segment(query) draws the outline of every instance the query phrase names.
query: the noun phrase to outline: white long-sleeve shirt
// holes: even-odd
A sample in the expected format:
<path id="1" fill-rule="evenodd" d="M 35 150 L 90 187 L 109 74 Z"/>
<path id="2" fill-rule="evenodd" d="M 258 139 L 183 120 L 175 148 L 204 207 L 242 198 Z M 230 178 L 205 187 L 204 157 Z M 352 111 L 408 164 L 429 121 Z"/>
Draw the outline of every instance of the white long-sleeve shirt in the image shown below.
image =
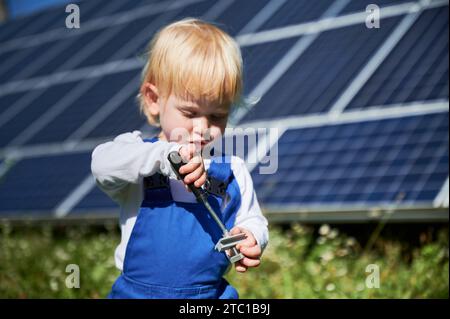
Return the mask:
<path id="1" fill-rule="evenodd" d="M 92 153 L 91 169 L 98 186 L 115 201 L 120 205 L 120 215 L 121 241 L 115 251 L 115 261 L 117 269 L 122 270 L 127 244 L 134 226 L 143 198 L 143 178 L 158 172 L 170 177 L 170 188 L 173 200 L 181 202 L 196 202 L 195 196 L 187 191 L 182 181 L 178 180 L 167 159 L 168 154 L 172 151 L 178 151 L 181 145 L 172 142 L 158 141 L 152 143 L 144 142 L 139 131 L 134 131 L 130 133 L 125 133 L 118 136 L 112 141 L 97 146 Z M 238 157 L 231 156 L 231 167 L 240 189 L 241 197 L 241 204 L 236 216 L 235 225 L 250 230 L 263 251 L 266 246 L 269 238 L 267 220 L 262 213 L 253 186 L 252 180 L 243 160 Z M 205 170 L 210 166 L 210 160 L 204 159 Z M 226 199 L 222 205 L 226 205 Z"/>

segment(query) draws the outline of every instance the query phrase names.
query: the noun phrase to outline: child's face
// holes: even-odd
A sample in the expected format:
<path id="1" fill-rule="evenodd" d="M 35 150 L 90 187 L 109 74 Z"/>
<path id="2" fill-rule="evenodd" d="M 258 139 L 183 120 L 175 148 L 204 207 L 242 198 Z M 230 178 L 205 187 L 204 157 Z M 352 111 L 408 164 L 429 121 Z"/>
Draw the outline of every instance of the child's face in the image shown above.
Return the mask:
<path id="1" fill-rule="evenodd" d="M 224 133 L 228 118 L 229 112 L 229 105 L 216 105 L 203 101 L 187 101 L 177 97 L 173 93 L 166 98 L 158 97 L 158 99 L 151 102 L 150 109 L 151 114 L 159 116 L 159 121 L 162 131 L 159 137 L 165 140 L 182 144 L 187 143 L 194 143 L 203 149 L 209 143 Z"/>

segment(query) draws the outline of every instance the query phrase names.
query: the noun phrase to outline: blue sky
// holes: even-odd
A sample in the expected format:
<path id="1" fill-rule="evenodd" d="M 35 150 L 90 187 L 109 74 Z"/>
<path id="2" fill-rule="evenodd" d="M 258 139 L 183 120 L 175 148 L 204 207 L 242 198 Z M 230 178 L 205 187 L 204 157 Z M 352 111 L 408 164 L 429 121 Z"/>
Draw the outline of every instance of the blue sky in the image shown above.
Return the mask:
<path id="1" fill-rule="evenodd" d="M 68 3 L 74 3 L 78 1 L 71 0 L 73 1 L 67 0 L 38 0 L 40 1 L 32 0 L 7 0 L 6 3 L 8 8 L 9 14 L 9 18 L 14 18 L 20 16 L 26 15 L 53 6 Z"/>

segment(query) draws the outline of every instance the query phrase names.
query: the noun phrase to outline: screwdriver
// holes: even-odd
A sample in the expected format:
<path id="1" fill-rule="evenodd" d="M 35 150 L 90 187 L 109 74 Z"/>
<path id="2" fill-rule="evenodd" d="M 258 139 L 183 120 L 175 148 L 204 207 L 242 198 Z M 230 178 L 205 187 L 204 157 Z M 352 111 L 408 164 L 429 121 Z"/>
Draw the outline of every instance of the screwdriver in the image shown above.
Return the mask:
<path id="1" fill-rule="evenodd" d="M 221 252 L 229 249 L 229 256 L 227 256 L 231 263 L 234 263 L 244 258 L 244 256 L 239 251 L 236 247 L 236 244 L 242 241 L 246 238 L 245 234 L 230 235 L 228 231 L 214 210 L 211 206 L 208 201 L 208 194 L 206 190 L 202 187 L 196 187 L 193 182 L 187 185 L 192 192 L 195 196 L 197 201 L 198 202 L 204 205 L 216 223 L 220 228 L 222 232 L 222 237 L 216 245 L 215 249 Z M 180 167 L 184 165 L 181 157 L 179 153 L 175 151 L 168 154 L 168 159 L 172 167 L 176 174 L 179 179 L 184 180 L 185 174 L 179 173 Z"/>

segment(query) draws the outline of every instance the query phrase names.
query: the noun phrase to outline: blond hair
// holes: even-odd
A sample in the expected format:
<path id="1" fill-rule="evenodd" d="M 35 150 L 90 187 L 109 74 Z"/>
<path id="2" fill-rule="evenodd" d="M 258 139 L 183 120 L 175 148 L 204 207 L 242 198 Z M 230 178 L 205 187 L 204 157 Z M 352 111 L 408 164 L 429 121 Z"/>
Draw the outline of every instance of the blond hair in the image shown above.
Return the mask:
<path id="1" fill-rule="evenodd" d="M 188 18 L 173 23 L 161 29 L 150 42 L 146 53 L 148 58 L 141 77 L 141 91 L 144 83 L 152 83 L 157 87 L 161 96 L 167 97 L 171 94 L 186 100 L 198 100 L 229 106 L 240 101 L 242 89 L 242 58 L 240 48 L 233 38 L 218 27 L 198 19 Z M 157 124 L 157 119 L 146 113 L 145 102 L 141 92 L 137 95 L 141 112 L 145 114 L 150 124 Z"/>

